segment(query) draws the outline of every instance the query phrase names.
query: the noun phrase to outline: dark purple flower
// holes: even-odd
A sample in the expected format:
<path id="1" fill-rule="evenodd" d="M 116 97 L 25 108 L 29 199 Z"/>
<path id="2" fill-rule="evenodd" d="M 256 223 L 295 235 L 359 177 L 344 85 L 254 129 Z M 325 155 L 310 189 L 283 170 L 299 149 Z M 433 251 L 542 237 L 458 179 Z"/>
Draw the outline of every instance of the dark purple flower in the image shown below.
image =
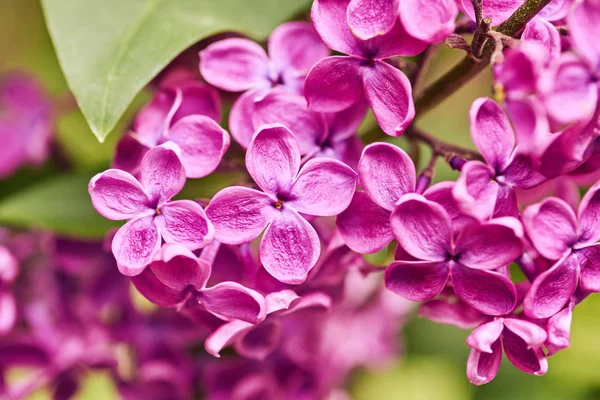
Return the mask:
<path id="1" fill-rule="evenodd" d="M 182 189 L 186 180 L 185 171 L 177 153 L 180 149 L 175 145 L 168 142 L 149 151 L 144 157 L 141 164 L 140 180 L 121 170 L 111 169 L 92 177 L 88 188 L 93 204 L 97 211 L 105 217 L 114 220 L 130 220 L 116 234 L 112 243 L 112 250 L 121 273 L 130 276 L 138 275 L 153 259 L 161 244 L 161 237 L 167 242 L 179 243 L 191 249 L 200 249 L 211 241 L 214 235 L 213 225 L 207 219 L 204 211 L 200 205 L 193 201 L 187 200 L 171 201 L 172 197 Z"/>
<path id="2" fill-rule="evenodd" d="M 473 331 L 467 339 L 467 343 L 471 348 L 467 363 L 467 376 L 470 382 L 475 385 L 481 385 L 489 382 L 494 379 L 499 368 L 502 358 L 502 349 L 511 363 L 516 367 L 526 373 L 541 376 L 547 372 L 548 366 L 542 347 L 547 338 L 546 332 L 539 326 L 525 320 L 514 318 L 496 318 L 495 320 L 482 325 Z"/>
<path id="3" fill-rule="evenodd" d="M 556 198 L 549 198 L 535 205 L 529 206 L 523 213 L 522 220 L 527 234 L 536 250 L 545 258 L 555 261 L 554 265 L 536 278 L 524 301 L 524 311 L 530 318 L 548 318 L 560 311 L 569 301 L 579 285 L 586 292 L 600 292 L 600 247 L 596 243 L 600 238 L 600 231 L 598 223 L 600 216 L 600 183 L 596 183 L 586 194 L 579 207 L 577 216 L 565 202 Z"/>
<path id="4" fill-rule="evenodd" d="M 347 22 L 347 11 L 350 0 L 315 0 L 312 7 L 311 16 L 315 28 L 325 43 L 332 49 L 349 55 L 348 57 L 336 56 L 328 57 L 318 62 L 311 70 L 305 81 L 305 94 L 310 108 L 321 112 L 336 112 L 347 108 L 366 97 L 380 127 L 389 135 L 399 136 L 413 120 L 415 113 L 410 82 L 403 73 L 382 60 L 390 57 L 415 55 L 423 51 L 428 44 L 409 35 L 398 18 L 391 30 L 385 34 L 368 40 L 360 40 L 353 35 Z M 391 88 L 395 89 L 392 94 Z"/>
<path id="5" fill-rule="evenodd" d="M 386 269 L 386 288 L 412 301 L 424 301 L 432 299 L 440 294 L 450 278 L 457 297 L 475 309 L 487 315 L 502 315 L 512 311 L 516 303 L 516 290 L 514 284 L 505 276 L 495 270 L 505 266 L 517 259 L 523 252 L 523 234 L 521 224 L 515 218 L 505 217 L 483 222 L 474 221 L 462 228 L 455 238 L 450 218 L 442 206 L 417 194 L 405 194 L 399 201 L 391 216 L 391 226 L 399 245 L 409 255 L 408 260 L 397 260 Z"/>
<path id="6" fill-rule="evenodd" d="M 309 271 L 316 263 L 320 253 L 320 242 L 317 233 L 301 214 L 324 216 L 334 216 L 346 209 L 354 192 L 356 183 L 356 173 L 346 165 L 334 159 L 324 158 L 308 160 L 300 170 L 300 152 L 297 141 L 289 130 L 281 125 L 265 125 L 254 135 L 246 154 L 246 164 L 248 171 L 262 191 L 236 186 L 224 189 L 215 195 L 207 208 L 207 213 L 216 230 L 215 239 L 226 244 L 241 244 L 255 239 L 266 228 L 260 247 L 260 259 L 266 270 L 283 283 L 298 284 L 305 280 Z"/>

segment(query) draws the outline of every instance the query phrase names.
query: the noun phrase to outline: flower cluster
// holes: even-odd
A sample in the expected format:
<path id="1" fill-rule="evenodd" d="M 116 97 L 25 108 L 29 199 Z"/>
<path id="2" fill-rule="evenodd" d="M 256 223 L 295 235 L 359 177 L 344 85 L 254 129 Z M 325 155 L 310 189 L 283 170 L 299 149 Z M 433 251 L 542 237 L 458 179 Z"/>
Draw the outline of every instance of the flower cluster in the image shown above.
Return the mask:
<path id="1" fill-rule="evenodd" d="M 292 21 L 275 28 L 264 47 L 242 36 L 213 41 L 201 50 L 194 70 L 170 65 L 154 86 L 154 98 L 140 110 L 116 148 L 111 168 L 91 178 L 88 189 L 94 208 L 107 219 L 126 222 L 103 243 L 77 243 L 56 237 L 6 234 L 0 240 L 0 333 L 9 339 L 0 348 L 0 372 L 22 364 L 36 367 L 42 372 L 15 386 L 0 384 L 0 392 L 17 398 L 41 385 L 52 385 L 62 399 L 73 395 L 83 368 L 106 368 L 126 398 L 191 398 L 199 380 L 208 399 L 345 398 L 344 385 L 355 368 L 380 366 L 399 355 L 397 336 L 415 301 L 423 318 L 472 330 L 465 344 L 466 376 L 475 386 L 490 382 L 498 372 L 503 353 L 516 368 L 536 376 L 548 371 L 548 357 L 569 346 L 571 321 L 578 304 L 600 289 L 600 44 L 600 2 L 593 0 L 513 1 L 475 0 L 313 0 L 309 21 Z M 452 139 L 421 131 L 414 122 L 440 94 L 427 88 L 413 95 L 439 43 L 467 51 L 466 66 L 492 64 L 495 92 L 472 102 L 468 116 L 474 151 L 451 143 Z M 42 95 L 26 85 L 1 98 L 19 123 L 36 121 L 26 134 L 49 137 L 51 119 Z M 29 136 L 19 136 L 14 159 L 3 158 L 7 173 L 37 157 L 28 151 Z M 234 175 L 234 184 L 221 184 L 205 198 L 190 199 L 191 188 L 222 181 L 220 173 Z M 434 163 L 443 158 L 458 173 L 455 181 L 438 181 Z M 130 299 L 129 283 L 157 308 L 142 313 Z M 431 148 L 431 162 L 419 172 L 419 143 Z M 0 112 L 0 130 L 17 128 Z M 134 359 L 135 371 L 123 370 L 123 356 Z M 201 341 L 205 350 L 193 358 L 189 350 Z M 371 253 L 386 261 L 373 266 Z M 229 111 L 227 123 L 221 123 L 222 109 Z M 461 33 L 474 34 L 469 46 Z M 51 290 L 37 291 L 43 281 Z"/>

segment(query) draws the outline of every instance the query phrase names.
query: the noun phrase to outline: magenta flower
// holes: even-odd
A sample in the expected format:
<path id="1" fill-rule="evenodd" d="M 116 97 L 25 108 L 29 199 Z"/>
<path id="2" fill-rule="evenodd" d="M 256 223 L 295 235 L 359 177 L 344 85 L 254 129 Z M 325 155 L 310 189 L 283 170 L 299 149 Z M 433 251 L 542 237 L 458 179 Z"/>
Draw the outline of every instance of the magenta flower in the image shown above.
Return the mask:
<path id="1" fill-rule="evenodd" d="M 48 96 L 41 84 L 30 76 L 15 73 L 3 76 L 0 80 L 0 138 L 2 145 L 0 152 L 0 177 L 7 177 L 26 164 L 40 164 L 45 161 L 48 156 L 53 129 L 52 105 Z"/>
<path id="2" fill-rule="evenodd" d="M 524 311 L 530 318 L 548 318 L 560 311 L 569 301 L 579 285 L 585 292 L 600 292 L 600 247 L 596 243 L 600 238 L 598 219 L 600 215 L 600 183 L 596 183 L 583 198 L 579 207 L 577 216 L 565 202 L 557 198 L 549 198 L 535 205 L 530 206 L 523 212 L 522 219 L 526 232 L 536 250 L 545 258 L 556 261 L 552 267 L 538 276 L 534 281 L 524 301 Z"/>
<path id="3" fill-rule="evenodd" d="M 207 219 L 203 208 L 195 202 L 188 200 L 170 201 L 183 187 L 186 181 L 185 170 L 179 159 L 177 145 L 166 143 L 149 151 L 144 157 L 141 164 L 140 180 L 121 170 L 110 169 L 93 177 L 88 188 L 93 204 L 97 211 L 106 218 L 114 220 L 129 220 L 115 235 L 112 242 L 112 250 L 120 270 L 124 275 L 133 276 L 140 274 L 153 259 L 161 244 L 161 237 L 168 243 L 174 242 L 179 243 L 192 250 L 204 247 L 211 241 L 214 235 L 213 225 Z"/>
<path id="4" fill-rule="evenodd" d="M 486 162 L 469 161 L 462 167 L 461 174 L 455 185 L 453 193 L 463 212 L 479 219 L 486 219 L 492 216 L 518 216 L 516 196 L 512 187 L 531 188 L 541 183 L 547 179 L 536 170 L 535 161 L 531 155 L 515 146 L 515 134 L 505 113 L 493 100 L 486 98 L 475 99 L 470 111 L 471 136 L 474 143 Z"/>
<path id="5" fill-rule="evenodd" d="M 347 108 L 366 97 L 378 123 L 384 132 L 392 136 L 399 136 L 413 120 L 415 113 L 410 82 L 402 72 L 384 61 L 384 59 L 397 56 L 413 56 L 423 51 L 428 44 L 414 38 L 407 33 L 398 18 L 391 30 L 385 34 L 366 40 L 357 39 L 352 33 L 346 21 L 348 7 L 350 0 L 315 0 L 312 7 L 311 16 L 315 28 L 325 43 L 332 49 L 350 55 L 328 57 L 318 62 L 311 70 L 306 79 L 305 86 L 305 94 L 310 108 L 322 112 L 336 112 Z"/>
<path id="6" fill-rule="evenodd" d="M 188 302 L 194 303 L 193 307 L 198 307 L 226 321 L 237 320 L 255 324 L 263 320 L 266 315 L 266 306 L 264 297 L 254 290 L 247 288 L 236 282 L 222 282 L 208 288 L 206 287 L 211 273 L 211 268 L 209 264 L 199 259 L 188 249 L 178 244 L 164 244 L 154 259 L 142 273 L 132 278 L 132 282 L 141 293 L 152 302 L 162 307 L 184 306 Z"/>
<path id="7" fill-rule="evenodd" d="M 212 44 L 200 52 L 200 72 L 206 81 L 220 89 L 232 92 L 245 92 L 237 99 L 230 112 L 229 125 L 232 136 L 245 148 L 250 144 L 254 130 L 248 123 L 252 118 L 255 100 L 260 99 L 274 86 L 281 87 L 288 91 L 301 95 L 306 74 L 317 61 L 329 55 L 329 51 L 308 23 L 295 21 L 282 24 L 273 31 L 268 42 L 268 56 L 258 44 L 247 39 L 233 38 L 222 40 Z"/>
<path id="8" fill-rule="evenodd" d="M 321 113 L 309 110 L 304 97 L 279 90 L 271 90 L 262 100 L 255 102 L 254 111 L 252 119 L 254 127 L 258 129 L 261 125 L 279 123 L 287 127 L 294 135 L 298 142 L 301 155 L 305 156 L 304 160 L 319 157 L 328 157 L 335 158 L 353 167 L 357 164 L 363 145 L 356 132 L 364 117 L 367 109 L 366 103 L 361 102 L 340 112 L 334 113 Z"/>
<path id="9" fill-rule="evenodd" d="M 138 175 L 141 159 L 148 150 L 167 142 L 176 143 L 180 149 L 179 155 L 188 178 L 200 178 L 208 175 L 216 169 L 229 146 L 230 140 L 228 133 L 220 127 L 217 122 L 220 118 L 220 102 L 216 91 L 211 87 L 192 81 L 187 80 L 176 84 L 163 85 L 150 103 L 140 110 L 134 122 L 132 131 L 119 142 L 113 163 L 113 167 Z"/>
<path id="10" fill-rule="evenodd" d="M 311 293 L 301 297 L 288 288 L 266 295 L 266 318 L 258 324 L 253 324 L 240 320 L 235 320 L 222 325 L 212 332 L 205 342 L 205 348 L 208 353 L 216 357 L 220 357 L 220 351 L 224 348 L 233 344 L 238 354 L 248 358 L 263 360 L 280 345 L 282 338 L 282 329 L 280 320 L 284 317 L 302 310 L 311 309 L 328 309 L 331 305 L 331 299 L 325 294 L 318 292 Z"/>
<path id="11" fill-rule="evenodd" d="M 495 320 L 482 325 L 473 331 L 467 339 L 467 343 L 471 348 L 467 363 L 467 376 L 470 382 L 475 385 L 480 385 L 490 382 L 497 374 L 502 358 L 502 349 L 511 363 L 516 367 L 524 372 L 539 376 L 544 375 L 548 368 L 548 363 L 542 347 L 547 337 L 546 332 L 540 327 L 528 321 L 515 318 L 496 318 Z"/>
<path id="12" fill-rule="evenodd" d="M 565 308 L 548 319 L 546 325 L 546 329 L 548 336 L 545 345 L 548 351 L 548 356 L 552 355 L 563 349 L 570 347 L 570 333 L 571 329 L 572 315 L 575 305 L 572 301 Z"/>
<path id="13" fill-rule="evenodd" d="M 266 270 L 279 281 L 290 284 L 298 284 L 303 282 L 319 257 L 320 247 L 319 237 L 314 229 L 300 213 L 321 216 L 334 216 L 343 211 L 349 204 L 356 185 L 356 173 L 343 163 L 333 159 L 323 158 L 309 160 L 300 170 L 300 153 L 298 144 L 289 130 L 281 125 L 266 125 L 255 134 L 246 152 L 246 165 L 249 173 L 262 191 L 236 186 L 224 189 L 215 195 L 207 208 L 207 214 L 215 227 L 215 238 L 222 243 L 233 244 L 245 243 L 254 239 L 266 228 L 260 247 L 260 259 Z"/>
<path id="14" fill-rule="evenodd" d="M 455 20 L 458 15 L 458 8 L 455 0 L 351 0 L 348 5 L 347 14 L 348 25 L 355 36 L 362 40 L 366 40 L 383 35 L 392 30 L 399 17 L 404 28 L 412 37 L 431 43 L 436 43 L 442 41 L 454 32 Z"/>
<path id="15" fill-rule="evenodd" d="M 424 301 L 432 299 L 441 293 L 450 278 L 457 297 L 477 310 L 488 315 L 502 315 L 512 311 L 516 303 L 516 290 L 514 285 L 504 274 L 493 271 L 509 264 L 518 258 L 523 252 L 522 226 L 516 218 L 508 217 L 499 218 L 485 222 L 474 221 L 463 228 L 455 238 L 450 217 L 441 205 L 427 199 L 421 195 L 409 193 L 402 196 L 391 215 L 391 226 L 399 245 L 411 257 L 393 262 L 386 270 L 386 288 L 412 301 Z"/>
<path id="16" fill-rule="evenodd" d="M 11 289 L 11 285 L 15 280 L 19 271 L 19 265 L 17 260 L 7 248 L 3 246 L 0 246 L 0 336 L 9 333 L 12 329 L 16 321 L 17 313 L 17 304 Z"/>

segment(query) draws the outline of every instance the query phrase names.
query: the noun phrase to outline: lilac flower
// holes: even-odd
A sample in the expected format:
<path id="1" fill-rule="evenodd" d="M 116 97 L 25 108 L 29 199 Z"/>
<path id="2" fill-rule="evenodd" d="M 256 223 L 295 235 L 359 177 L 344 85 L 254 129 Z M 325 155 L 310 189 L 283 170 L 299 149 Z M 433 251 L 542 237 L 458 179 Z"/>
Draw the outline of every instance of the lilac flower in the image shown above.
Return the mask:
<path id="1" fill-rule="evenodd" d="M 431 43 L 441 42 L 455 30 L 455 20 L 458 15 L 458 8 L 454 0 L 422 0 L 416 1 L 412 0 L 352 0 L 348 5 L 347 14 L 348 24 L 353 34 L 361 40 L 367 40 L 385 34 L 392 30 L 399 16 L 403 26 L 410 35 L 416 38 Z"/>
<path id="2" fill-rule="evenodd" d="M 428 44 L 409 35 L 397 18 L 392 30 L 385 34 L 368 40 L 357 39 L 352 33 L 346 21 L 346 14 L 350 0 L 315 0 L 312 7 L 311 17 L 317 31 L 325 43 L 332 49 L 349 55 L 348 57 L 336 56 L 328 57 L 318 62 L 311 70 L 305 81 L 305 94 L 310 108 L 324 112 L 335 112 L 345 109 L 366 97 L 378 123 L 384 132 L 392 136 L 400 136 L 413 119 L 415 114 L 411 86 L 407 77 L 400 71 L 384 61 L 384 59 L 397 56 L 411 56 L 422 52 Z M 392 94 L 390 87 L 395 89 Z"/>
<path id="3" fill-rule="evenodd" d="M 312 226 L 300 214 L 331 216 L 337 215 L 347 207 L 355 190 L 356 174 L 351 168 L 336 160 L 325 158 L 309 160 L 300 170 L 300 153 L 298 144 L 289 130 L 281 125 L 266 125 L 255 134 L 246 152 L 246 165 L 250 174 L 262 191 L 236 186 L 224 189 L 215 195 L 207 208 L 207 214 L 215 227 L 215 239 L 226 244 L 246 243 L 254 239 L 266 228 L 260 247 L 260 259 L 266 270 L 274 277 L 284 283 L 301 284 L 319 257 L 320 247 L 319 237 Z"/>
<path id="4" fill-rule="evenodd" d="M 133 276 L 140 274 L 153 258 L 161 245 L 161 237 L 168 243 L 177 242 L 190 249 L 200 249 L 211 241 L 214 235 L 213 225 L 207 219 L 202 207 L 196 203 L 188 200 L 170 201 L 183 187 L 186 181 L 185 170 L 179 159 L 177 145 L 166 143 L 149 151 L 144 157 L 141 164 L 141 177 L 139 181 L 127 172 L 115 169 L 108 170 L 93 177 L 88 188 L 93 204 L 97 211 L 106 218 L 114 220 L 130 220 L 116 234 L 112 243 L 112 250 L 120 270 L 124 275 Z"/>
<path id="5" fill-rule="evenodd" d="M 515 134 L 505 113 L 493 100 L 486 98 L 480 98 L 474 101 L 470 111 L 471 133 L 473 141 L 486 162 L 470 161 L 463 166 L 460 177 L 454 187 L 453 193 L 463 212 L 483 220 L 495 216 L 518 216 L 516 197 L 512 187 L 531 188 L 541 183 L 547 179 L 536 170 L 535 159 L 525 151 L 521 151 L 519 146 L 515 147 Z"/>
<path id="6" fill-rule="evenodd" d="M 122 139 L 117 148 L 113 166 L 136 175 L 139 171 L 141 159 L 148 150 L 167 142 L 176 143 L 180 148 L 180 157 L 186 171 L 186 176 L 192 178 L 200 178 L 210 174 L 216 169 L 229 146 L 230 142 L 228 133 L 219 126 L 217 122 L 220 118 L 220 101 L 215 90 L 207 86 L 190 80 L 160 86 L 152 101 L 139 112 L 134 122 L 132 131 Z"/>
<path id="7" fill-rule="evenodd" d="M 15 323 L 17 316 L 17 305 L 10 286 L 16 278 L 19 271 L 19 265 L 17 260 L 7 248 L 3 246 L 0 246 L 0 336 L 9 333 L 12 329 Z"/>
<path id="8" fill-rule="evenodd" d="M 357 164 L 362 148 L 362 142 L 356 134 L 358 128 L 364 117 L 367 106 L 362 102 L 337 113 L 320 113 L 308 110 L 304 97 L 278 90 L 273 90 L 261 100 L 256 102 L 253 115 L 253 125 L 256 129 L 265 124 L 280 123 L 288 128 L 297 139 L 301 154 L 305 156 L 304 160 L 324 156 L 338 159 L 352 167 Z"/>
<path id="9" fill-rule="evenodd" d="M 547 337 L 546 332 L 540 327 L 528 321 L 515 318 L 497 318 L 492 321 L 482 325 L 473 331 L 466 340 L 471 349 L 467 363 L 467 376 L 470 382 L 475 385 L 480 385 L 490 382 L 496 375 L 502 359 L 502 349 L 511 363 L 516 367 L 524 372 L 539 376 L 543 375 L 547 372 L 548 366 L 547 360 L 543 352 L 542 347 Z"/>
<path id="10" fill-rule="evenodd" d="M 571 329 L 572 315 L 575 305 L 572 301 L 565 308 L 548 319 L 546 325 L 546 329 L 548 336 L 545 345 L 548 351 L 548 357 L 563 349 L 570 347 L 570 333 Z"/>
<path id="11" fill-rule="evenodd" d="M 600 292 L 600 248 L 596 243 L 600 238 L 600 229 L 598 229 L 598 219 L 600 215 L 600 183 L 596 183 L 586 194 L 582 200 L 576 216 L 572 209 L 562 200 L 555 198 L 549 198 L 535 205 L 529 207 L 523 212 L 522 219 L 526 232 L 536 250 L 545 258 L 556 261 L 552 267 L 538 276 L 524 300 L 524 311 L 530 318 L 548 318 L 560 311 L 574 294 L 578 286 L 586 292 Z"/>
<path id="12" fill-rule="evenodd" d="M 210 265 L 198 258 L 188 249 L 178 244 L 165 244 L 155 258 L 142 273 L 132 278 L 132 282 L 140 292 L 152 302 L 162 307 L 171 307 L 191 302 L 219 318 L 226 320 L 239 320 L 255 324 L 263 320 L 265 316 L 265 301 L 262 295 L 235 282 L 222 282 L 211 287 L 206 288 L 211 272 Z"/>
<path id="13" fill-rule="evenodd" d="M 331 306 L 331 299 L 323 293 L 315 292 L 301 297 L 288 288 L 281 291 L 271 293 L 265 296 L 266 304 L 266 318 L 257 325 L 240 320 L 233 320 L 217 328 L 205 341 L 205 348 L 208 353 L 216 357 L 220 357 L 220 350 L 234 343 L 237 353 L 245 357 L 263 360 L 278 347 L 282 339 L 281 323 L 278 319 L 299 311 L 313 308 L 326 309 Z"/>
<path id="14" fill-rule="evenodd" d="M 281 87 L 293 93 L 302 95 L 304 79 L 310 68 L 319 60 L 329 55 L 329 51 L 308 23 L 295 21 L 282 24 L 273 31 L 268 42 L 268 56 L 259 45 L 247 39 L 235 38 L 226 39 L 212 44 L 200 53 L 200 71 L 207 82 L 221 89 L 232 92 L 244 92 L 235 103 L 230 113 L 229 126 L 234 139 L 244 147 L 249 146 L 254 130 L 247 123 L 252 120 L 254 101 L 263 97 L 272 86 Z"/>
<path id="15" fill-rule="evenodd" d="M 474 328 L 485 322 L 488 317 L 473 308 L 463 301 L 459 299 L 450 287 L 446 287 L 442 293 L 441 298 L 427 301 L 420 306 L 418 312 L 419 316 L 426 318 L 434 322 L 453 325 L 463 329 L 467 329 Z"/>
<path id="16" fill-rule="evenodd" d="M 0 139 L 2 143 L 2 149 L 0 153 L 0 177 L 7 177 L 26 164 L 40 164 L 45 161 L 48 156 L 53 126 L 52 105 L 44 89 L 39 82 L 29 76 L 15 73 L 3 76 L 0 80 Z"/>
<path id="17" fill-rule="evenodd" d="M 504 217 L 485 222 L 474 221 L 465 227 L 454 237 L 450 218 L 442 206 L 425 198 L 421 195 L 409 193 L 402 196 L 391 216 L 391 226 L 399 245 L 410 257 L 406 260 L 395 261 L 386 269 L 386 288 L 412 301 L 424 301 L 432 299 L 442 292 L 449 278 L 458 297 L 476 310 L 489 315 L 502 315 L 512 311 L 516 303 L 516 289 L 512 282 L 504 275 L 494 271 L 509 264 L 518 258 L 523 252 L 522 227 L 518 220 L 511 217 Z"/>

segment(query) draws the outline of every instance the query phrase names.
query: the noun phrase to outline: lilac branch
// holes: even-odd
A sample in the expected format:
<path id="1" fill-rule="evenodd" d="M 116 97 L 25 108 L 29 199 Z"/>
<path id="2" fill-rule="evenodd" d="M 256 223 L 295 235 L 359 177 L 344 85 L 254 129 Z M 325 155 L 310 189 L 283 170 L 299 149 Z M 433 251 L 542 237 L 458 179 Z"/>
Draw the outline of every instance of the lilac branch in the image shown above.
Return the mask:
<path id="1" fill-rule="evenodd" d="M 457 65 L 435 82 L 425 89 L 421 95 L 416 99 L 415 104 L 417 115 L 420 116 L 433 108 L 447 98 L 457 90 L 480 73 L 489 63 L 496 44 L 492 41 L 486 41 L 482 51 L 481 57 L 478 61 L 471 57 L 467 56 Z M 507 36 L 514 36 L 522 30 L 527 23 L 552 0 L 527 0 L 524 4 L 515 11 L 511 17 L 498 27 L 497 32 Z"/>

